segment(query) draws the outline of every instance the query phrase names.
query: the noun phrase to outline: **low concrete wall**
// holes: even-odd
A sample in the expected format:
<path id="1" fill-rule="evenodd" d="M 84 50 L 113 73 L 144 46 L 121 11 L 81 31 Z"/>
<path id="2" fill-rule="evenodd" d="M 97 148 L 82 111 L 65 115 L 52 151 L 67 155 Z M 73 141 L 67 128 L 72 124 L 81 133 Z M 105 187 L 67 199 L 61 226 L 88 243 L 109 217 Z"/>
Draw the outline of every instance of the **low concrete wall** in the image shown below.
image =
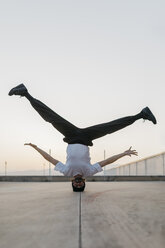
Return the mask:
<path id="1" fill-rule="evenodd" d="M 58 176 L 0 176 L 0 182 L 41 182 L 67 182 L 71 181 L 72 178 L 70 177 Z M 91 182 L 95 182 L 114 181 L 165 181 L 165 176 L 94 176 L 86 178 L 86 181 Z"/>

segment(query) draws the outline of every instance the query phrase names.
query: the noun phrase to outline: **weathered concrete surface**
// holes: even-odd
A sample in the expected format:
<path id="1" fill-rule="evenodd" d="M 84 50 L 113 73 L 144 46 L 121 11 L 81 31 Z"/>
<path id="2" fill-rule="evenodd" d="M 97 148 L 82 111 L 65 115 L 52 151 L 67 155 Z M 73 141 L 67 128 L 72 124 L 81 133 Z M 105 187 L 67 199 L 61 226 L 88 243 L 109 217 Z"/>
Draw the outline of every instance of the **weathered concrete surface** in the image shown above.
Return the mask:
<path id="1" fill-rule="evenodd" d="M 86 192 L 82 194 L 82 208 L 81 213 L 82 217 L 82 243 L 84 248 L 98 248 L 102 247 L 119 248 L 144 248 L 148 247 L 153 248 L 165 248 L 165 182 L 117 182 L 103 183 L 99 182 L 97 183 L 88 183 L 88 188 Z"/>
<path id="2" fill-rule="evenodd" d="M 62 183 L 51 182 L 45 183 L 28 183 L 0 182 L 0 248 L 30 248 L 34 247 L 39 248 L 50 248 L 55 247 L 66 248 L 102 248 L 106 247 L 115 248 L 144 248 L 148 247 L 155 248 L 165 248 L 165 182 L 88 182 L 84 193 L 72 193 L 70 182 Z"/>
<path id="3" fill-rule="evenodd" d="M 78 220 L 79 202 L 79 194 L 76 194 L 71 191 L 70 183 L 0 183 L 0 248 L 46 248 L 59 247 L 78 248 L 78 240 L 79 224 Z"/>
<path id="4" fill-rule="evenodd" d="M 72 178 L 71 177 L 59 176 L 0 176 L 0 182 L 41 182 L 67 182 L 71 181 Z M 92 176 L 86 178 L 86 181 L 91 182 L 118 181 L 118 182 L 123 181 L 165 181 L 165 176 Z"/>

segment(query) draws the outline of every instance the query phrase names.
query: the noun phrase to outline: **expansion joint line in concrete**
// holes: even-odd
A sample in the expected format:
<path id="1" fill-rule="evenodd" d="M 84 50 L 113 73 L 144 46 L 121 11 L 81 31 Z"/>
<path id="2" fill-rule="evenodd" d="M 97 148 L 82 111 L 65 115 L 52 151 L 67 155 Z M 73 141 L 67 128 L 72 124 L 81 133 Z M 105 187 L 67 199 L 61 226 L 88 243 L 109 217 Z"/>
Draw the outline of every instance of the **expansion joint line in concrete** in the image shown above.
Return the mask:
<path id="1" fill-rule="evenodd" d="M 81 224 L 81 193 L 80 191 L 79 198 L 79 248 L 82 248 L 82 237 Z"/>

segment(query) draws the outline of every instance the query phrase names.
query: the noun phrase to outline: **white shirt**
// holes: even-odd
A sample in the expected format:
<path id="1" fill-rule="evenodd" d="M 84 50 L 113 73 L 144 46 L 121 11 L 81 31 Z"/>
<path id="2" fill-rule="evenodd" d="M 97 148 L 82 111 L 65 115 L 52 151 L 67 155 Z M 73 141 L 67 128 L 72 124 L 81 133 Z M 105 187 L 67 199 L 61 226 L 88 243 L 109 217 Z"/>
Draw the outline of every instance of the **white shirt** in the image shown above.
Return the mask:
<path id="1" fill-rule="evenodd" d="M 64 164 L 60 162 L 57 163 L 54 169 L 62 173 L 66 176 L 70 176 L 81 175 L 84 177 L 91 176 L 97 173 L 97 172 L 101 172 L 103 170 L 99 163 L 94 163 L 96 164 L 91 165 L 90 161 L 89 148 L 88 146 L 80 144 L 69 144 L 67 147 L 67 155 L 66 164 Z"/>

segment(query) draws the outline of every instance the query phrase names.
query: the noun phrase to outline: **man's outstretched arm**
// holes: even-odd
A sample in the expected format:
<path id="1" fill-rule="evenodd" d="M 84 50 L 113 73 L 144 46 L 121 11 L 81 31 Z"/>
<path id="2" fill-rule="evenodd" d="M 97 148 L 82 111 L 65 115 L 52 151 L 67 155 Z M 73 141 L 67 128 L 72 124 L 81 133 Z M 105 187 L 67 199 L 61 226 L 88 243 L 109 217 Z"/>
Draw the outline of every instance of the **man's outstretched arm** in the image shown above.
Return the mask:
<path id="1" fill-rule="evenodd" d="M 103 167 L 116 161 L 121 158 L 125 156 L 130 156 L 130 158 L 132 154 L 133 155 L 138 156 L 138 154 L 136 150 L 131 150 L 132 147 L 130 147 L 129 150 L 127 150 L 124 152 L 120 154 L 115 155 L 104 160 L 100 162 L 99 163 L 101 167 Z"/>
<path id="2" fill-rule="evenodd" d="M 41 149 L 39 148 L 35 145 L 31 143 L 26 143 L 23 145 L 28 145 L 32 147 L 36 150 L 48 161 L 54 165 L 56 165 L 59 161 L 50 156 L 50 155 Z"/>

